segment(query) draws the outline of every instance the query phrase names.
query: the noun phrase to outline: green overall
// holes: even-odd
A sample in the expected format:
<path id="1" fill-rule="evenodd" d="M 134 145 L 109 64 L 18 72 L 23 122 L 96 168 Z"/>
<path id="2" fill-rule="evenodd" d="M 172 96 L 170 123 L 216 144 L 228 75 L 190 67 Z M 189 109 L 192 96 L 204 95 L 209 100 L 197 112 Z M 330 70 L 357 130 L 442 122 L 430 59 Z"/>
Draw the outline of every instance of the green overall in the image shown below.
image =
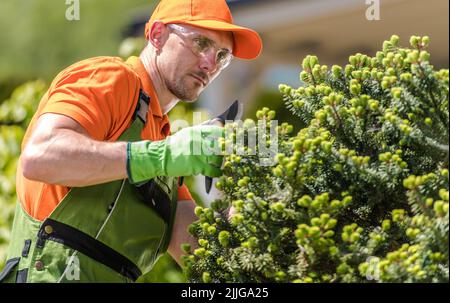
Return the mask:
<path id="1" fill-rule="evenodd" d="M 30 217 L 22 208 L 20 203 L 17 204 L 6 265 L 0 276 L 0 282 L 133 282 L 140 276 L 150 271 L 157 260 L 167 249 L 169 244 L 177 205 L 177 179 L 159 177 L 140 185 L 130 184 L 127 179 L 81 188 L 72 188 L 47 219 L 42 222 Z M 119 141 L 142 141 L 140 135 L 145 123 L 150 98 L 141 91 L 137 109 L 130 127 L 120 136 Z"/>

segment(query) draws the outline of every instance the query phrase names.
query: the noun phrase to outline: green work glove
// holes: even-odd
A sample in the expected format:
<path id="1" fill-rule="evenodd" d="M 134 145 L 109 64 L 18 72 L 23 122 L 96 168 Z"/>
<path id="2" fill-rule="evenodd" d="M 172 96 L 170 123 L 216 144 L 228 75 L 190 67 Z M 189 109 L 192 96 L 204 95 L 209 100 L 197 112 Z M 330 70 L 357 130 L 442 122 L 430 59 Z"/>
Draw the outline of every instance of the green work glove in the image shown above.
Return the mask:
<path id="1" fill-rule="evenodd" d="M 128 177 L 131 183 L 138 183 L 149 180 L 157 176 L 168 176 L 173 177 L 184 176 L 188 176 L 200 174 L 211 177 L 217 177 L 221 175 L 221 168 L 223 157 L 219 147 L 219 138 L 224 137 L 224 129 L 220 127 L 211 125 L 199 125 L 197 126 L 185 128 L 161 141 L 147 141 L 129 142 L 127 146 L 127 169 Z"/>

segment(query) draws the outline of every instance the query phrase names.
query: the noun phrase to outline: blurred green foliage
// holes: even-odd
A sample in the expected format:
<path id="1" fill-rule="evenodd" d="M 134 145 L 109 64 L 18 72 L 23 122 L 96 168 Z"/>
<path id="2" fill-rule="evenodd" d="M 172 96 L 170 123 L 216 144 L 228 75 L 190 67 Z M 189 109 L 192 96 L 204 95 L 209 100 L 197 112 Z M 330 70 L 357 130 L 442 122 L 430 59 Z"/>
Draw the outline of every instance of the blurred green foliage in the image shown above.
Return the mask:
<path id="1" fill-rule="evenodd" d="M 0 104 L 0 208 L 0 264 L 4 263 L 6 256 L 6 250 L 10 240 L 10 234 L 16 201 L 15 179 L 17 164 L 20 152 L 20 146 L 27 126 L 36 109 L 41 96 L 45 93 L 46 85 L 41 79 L 36 81 L 29 82 L 22 85 L 15 89 L 11 97 Z"/>
<path id="2" fill-rule="evenodd" d="M 80 20 L 70 21 L 66 19 L 66 12 L 72 5 L 73 1 L 68 2 L 60 0 L 1 0 L 0 5 L 0 39 L 2 47 L 0 49 L 0 83 L 13 80 L 23 82 L 33 79 L 42 78 L 48 81 L 61 69 L 77 61 L 94 56 L 109 55 L 116 56 L 118 48 L 124 37 L 124 29 L 139 17 L 150 15 L 156 2 L 152 0 L 79 0 L 80 6 Z"/>

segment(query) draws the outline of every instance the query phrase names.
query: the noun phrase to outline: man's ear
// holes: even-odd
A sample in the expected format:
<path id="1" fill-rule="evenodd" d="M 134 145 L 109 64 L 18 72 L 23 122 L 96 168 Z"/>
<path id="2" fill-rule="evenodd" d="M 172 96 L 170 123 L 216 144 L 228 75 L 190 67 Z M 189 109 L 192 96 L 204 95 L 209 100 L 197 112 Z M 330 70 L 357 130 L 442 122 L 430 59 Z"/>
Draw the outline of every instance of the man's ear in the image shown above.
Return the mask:
<path id="1" fill-rule="evenodd" d="M 168 29 L 164 23 L 160 21 L 156 20 L 153 24 L 150 31 L 148 39 L 150 44 L 152 44 L 155 49 L 160 50 L 164 44 L 168 36 Z"/>

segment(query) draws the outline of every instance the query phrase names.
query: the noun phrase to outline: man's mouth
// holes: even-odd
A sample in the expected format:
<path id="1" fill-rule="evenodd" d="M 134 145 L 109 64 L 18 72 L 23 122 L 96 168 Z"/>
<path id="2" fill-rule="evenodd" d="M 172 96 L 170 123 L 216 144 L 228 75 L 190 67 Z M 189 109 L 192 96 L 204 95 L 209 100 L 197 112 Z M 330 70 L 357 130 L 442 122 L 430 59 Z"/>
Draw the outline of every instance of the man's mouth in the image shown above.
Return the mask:
<path id="1" fill-rule="evenodd" d="M 191 75 L 191 76 L 200 82 L 201 82 L 204 87 L 206 86 L 206 79 L 205 81 L 202 77 L 192 74 Z"/>

